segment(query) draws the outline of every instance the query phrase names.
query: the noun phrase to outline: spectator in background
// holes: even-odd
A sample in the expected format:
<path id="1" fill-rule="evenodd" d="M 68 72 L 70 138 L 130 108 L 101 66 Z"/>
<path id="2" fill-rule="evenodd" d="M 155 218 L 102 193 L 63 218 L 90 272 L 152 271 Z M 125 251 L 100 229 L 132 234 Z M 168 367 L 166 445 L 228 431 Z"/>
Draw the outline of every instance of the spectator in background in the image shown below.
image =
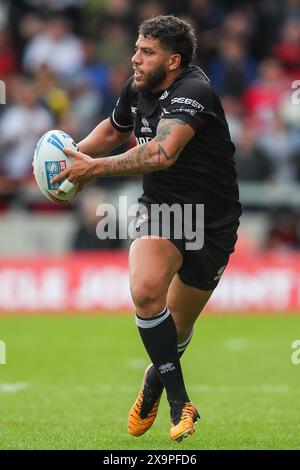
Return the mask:
<path id="1" fill-rule="evenodd" d="M 71 105 L 67 90 L 65 90 L 61 85 L 60 87 L 58 77 L 49 69 L 47 65 L 42 65 L 35 71 L 34 78 L 34 85 L 40 101 L 51 111 L 55 119 L 55 120 L 59 120 L 61 116 L 69 110 Z"/>
<path id="2" fill-rule="evenodd" d="M 46 64 L 54 73 L 61 77 L 69 78 L 83 68 L 83 58 L 82 41 L 70 31 L 71 27 L 70 23 L 66 17 L 56 14 L 45 21 L 45 26 L 44 31 L 38 34 L 29 40 L 24 52 L 23 64 L 25 71 L 33 73 L 42 65 Z"/>
<path id="3" fill-rule="evenodd" d="M 222 25 L 222 35 L 226 36 L 230 36 L 238 40 L 248 43 L 253 40 L 254 32 L 254 19 L 250 12 L 245 13 L 244 11 L 239 10 L 235 10 L 225 16 Z"/>
<path id="4" fill-rule="evenodd" d="M 104 10 L 101 15 L 103 23 L 105 23 L 109 20 L 112 20 L 118 23 L 121 27 L 129 32 L 134 27 L 136 20 L 136 15 L 134 11 L 134 5 L 132 0 L 104 0 L 103 5 L 104 3 Z M 139 2 L 139 5 L 146 3 L 144 2 Z"/>
<path id="5" fill-rule="evenodd" d="M 251 41 L 252 50 L 257 60 L 261 60 L 268 56 L 275 41 L 278 40 L 278 32 L 281 26 L 283 18 L 283 0 L 278 1 L 270 0 L 261 0 L 256 2 L 251 2 L 250 4 L 253 9 L 253 26 L 255 33 Z"/>
<path id="6" fill-rule="evenodd" d="M 287 75 L 294 79 L 298 78 L 300 75 L 300 19 L 290 19 L 284 23 L 282 28 L 280 41 L 273 46 L 272 51 L 272 56 L 278 59 L 281 63 Z"/>
<path id="7" fill-rule="evenodd" d="M 266 132 L 272 131 L 275 115 L 280 104 L 284 98 L 286 93 L 290 88 L 290 84 L 284 76 L 284 71 L 279 61 L 273 58 L 269 57 L 261 62 L 259 66 L 259 73 L 257 79 L 245 92 L 243 98 L 245 113 L 252 121 L 256 131 L 259 134 Z"/>
<path id="8" fill-rule="evenodd" d="M 15 183 L 22 183 L 32 172 L 32 157 L 37 141 L 43 133 L 53 127 L 53 119 L 49 111 L 40 105 L 37 100 L 37 96 L 32 83 L 19 78 L 14 83 L 12 88 L 14 101 L 12 105 L 6 108 L 2 114 L 0 124 L 1 159 L 0 165 L 2 176 Z"/>
<path id="9" fill-rule="evenodd" d="M 48 15 L 54 12 L 58 12 L 62 13 L 70 18 L 75 25 L 76 29 L 80 29 L 80 15 L 82 7 L 87 3 L 87 0 L 23 0 L 23 1 L 28 9 L 37 13 L 43 16 Z"/>
<path id="10" fill-rule="evenodd" d="M 45 9 L 49 11 L 65 10 L 66 9 L 71 7 L 76 8 L 83 6 L 85 2 L 86 4 L 86 0 L 24 0 L 24 3 L 28 5 L 36 8 Z"/>
<path id="11" fill-rule="evenodd" d="M 108 64 L 101 59 L 98 54 L 96 41 L 95 41 L 90 38 L 84 38 L 82 43 L 83 49 L 83 61 L 84 63 L 83 70 L 88 77 L 90 84 L 91 88 L 101 94 L 102 96 L 106 94 L 109 86 L 109 70 Z"/>
<path id="12" fill-rule="evenodd" d="M 240 101 L 237 97 L 230 95 L 224 95 L 221 99 L 224 110 L 229 128 L 231 137 L 234 144 L 239 140 L 241 135 L 243 131 L 243 118 L 244 120 L 243 108 Z"/>
<path id="13" fill-rule="evenodd" d="M 270 226 L 266 239 L 265 248 L 270 251 L 279 252 L 292 252 L 300 249 L 300 237 L 299 214 L 289 207 L 278 209 L 272 216 Z"/>
<path id="14" fill-rule="evenodd" d="M 285 124 L 279 116 L 275 115 L 273 119 L 272 128 L 264 133 L 259 135 L 256 142 L 257 144 L 257 148 L 266 155 L 271 165 L 272 170 L 271 177 L 272 181 L 278 183 L 288 183 L 296 181 L 297 171 L 296 163 L 294 159 L 294 149 L 292 141 L 289 138 Z"/>
<path id="15" fill-rule="evenodd" d="M 257 147 L 255 139 L 255 131 L 248 123 L 244 123 L 241 134 L 236 142 L 236 152 L 235 156 L 237 172 L 239 181 L 248 182 L 265 182 L 270 177 L 272 170 L 271 162 L 263 151 Z"/>
<path id="16" fill-rule="evenodd" d="M 6 80 L 11 76 L 17 72 L 17 60 L 14 48 L 12 42 L 9 30 L 0 30 L 0 78 Z"/>
<path id="17" fill-rule="evenodd" d="M 105 94 L 103 105 L 102 112 L 102 117 L 107 117 L 111 112 L 114 107 L 123 87 L 124 82 L 127 80 L 131 73 L 130 68 L 130 64 L 121 62 L 119 65 L 113 66 L 110 69 L 108 73 L 108 84 L 109 84 L 106 95 Z"/>
<path id="18" fill-rule="evenodd" d="M 291 92 L 287 93 L 278 110 L 279 115 L 286 127 L 287 137 L 293 149 L 294 159 L 296 163 L 297 169 L 297 180 L 300 181 L 300 109 L 299 90 L 300 83 L 299 81 L 298 92 L 296 88 L 295 90 L 297 93 L 297 102 L 295 103 L 291 98 Z"/>
<path id="19" fill-rule="evenodd" d="M 0 0 L 0 30 L 4 29 L 7 27 L 9 15 L 9 7 L 8 2 L 4 0 Z"/>
<path id="20" fill-rule="evenodd" d="M 162 6 L 162 2 L 149 0 L 145 0 L 147 1 L 139 2 L 137 3 L 136 14 L 136 23 L 139 24 L 143 21 L 149 18 L 157 16 L 164 13 L 165 8 Z"/>
<path id="21" fill-rule="evenodd" d="M 97 45 L 98 55 L 101 61 L 106 63 L 110 67 L 124 61 L 124 58 L 129 58 L 133 48 L 133 41 L 131 41 L 129 30 L 128 30 L 114 18 L 110 19 L 109 18 L 105 21 L 100 22 L 100 39 Z"/>
<path id="22" fill-rule="evenodd" d="M 75 115 L 78 122 L 78 127 L 77 140 L 81 140 L 89 133 L 91 128 L 95 127 L 96 123 L 99 122 L 99 116 L 102 105 L 103 98 L 100 93 L 93 89 L 91 86 L 88 75 L 83 72 L 81 72 L 72 77 L 69 82 L 68 91 L 71 105 L 70 109 L 71 113 Z"/>
<path id="23" fill-rule="evenodd" d="M 283 0 L 281 4 L 282 10 L 282 18 L 285 20 L 296 19 L 300 21 L 300 1 L 298 0 Z"/>
<path id="24" fill-rule="evenodd" d="M 195 28 L 198 45 L 196 53 L 198 62 L 201 66 L 205 68 L 213 53 L 214 53 L 219 32 L 221 28 L 224 17 L 224 11 L 216 5 L 216 2 L 209 0 L 189 0 L 188 2 L 184 2 L 185 11 L 180 12 L 189 18 L 187 20 L 191 20 Z"/>
<path id="25" fill-rule="evenodd" d="M 229 94 L 233 96 L 240 97 L 246 89 L 254 80 L 256 76 L 256 63 L 254 59 L 248 56 L 246 45 L 241 40 L 231 36 L 222 36 L 219 42 L 218 55 L 209 63 L 208 70 L 208 74 L 215 89 L 222 94 Z"/>
<path id="26" fill-rule="evenodd" d="M 35 11 L 27 11 L 23 12 L 21 7 L 26 8 L 18 3 L 12 3 L 10 11 L 11 22 L 10 26 L 14 40 L 14 47 L 20 69 L 23 68 L 22 66 L 24 50 L 29 40 L 38 35 L 43 33 L 45 22 L 43 18 L 42 14 Z"/>
<path id="27" fill-rule="evenodd" d="M 209 30 L 218 29 L 221 25 L 224 18 L 224 11 L 216 5 L 217 2 L 210 0 L 188 0 L 186 6 L 186 10 L 191 17 L 197 22 L 198 26 L 201 30 Z"/>

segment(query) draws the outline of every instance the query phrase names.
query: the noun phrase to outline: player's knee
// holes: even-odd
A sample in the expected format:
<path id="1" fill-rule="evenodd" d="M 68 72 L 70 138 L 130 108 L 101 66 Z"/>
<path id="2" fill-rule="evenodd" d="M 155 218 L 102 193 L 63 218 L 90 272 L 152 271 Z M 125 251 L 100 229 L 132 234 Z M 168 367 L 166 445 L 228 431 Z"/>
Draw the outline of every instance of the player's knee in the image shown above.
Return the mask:
<path id="1" fill-rule="evenodd" d="M 165 305 L 166 299 L 166 295 L 160 285 L 155 281 L 148 281 L 141 281 L 132 286 L 132 296 L 137 312 L 141 315 L 145 317 L 151 317 L 156 315 L 160 313 L 163 309 Z"/>

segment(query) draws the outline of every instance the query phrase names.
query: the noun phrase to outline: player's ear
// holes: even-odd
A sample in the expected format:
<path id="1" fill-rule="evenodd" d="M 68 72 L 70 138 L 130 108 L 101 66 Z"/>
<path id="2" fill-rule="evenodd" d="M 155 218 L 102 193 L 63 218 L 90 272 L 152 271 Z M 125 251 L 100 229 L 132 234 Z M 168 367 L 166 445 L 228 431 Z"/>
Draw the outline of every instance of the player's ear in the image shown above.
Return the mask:
<path id="1" fill-rule="evenodd" d="M 175 70 L 180 66 L 181 62 L 181 55 L 179 54 L 171 54 L 169 58 L 169 70 L 171 71 Z"/>

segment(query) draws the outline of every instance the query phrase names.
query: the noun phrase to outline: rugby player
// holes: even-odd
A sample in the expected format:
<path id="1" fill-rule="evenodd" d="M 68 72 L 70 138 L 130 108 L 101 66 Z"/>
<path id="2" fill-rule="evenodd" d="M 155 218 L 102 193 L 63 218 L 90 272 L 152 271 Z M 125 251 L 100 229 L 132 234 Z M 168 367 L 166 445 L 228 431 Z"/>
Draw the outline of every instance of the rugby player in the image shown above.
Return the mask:
<path id="1" fill-rule="evenodd" d="M 139 199 L 140 207 L 136 219 L 136 236 L 129 249 L 129 267 L 132 298 L 136 309 L 136 322 L 140 335 L 151 361 L 146 369 L 139 394 L 129 413 L 128 430 L 131 435 L 140 436 L 151 427 L 156 417 L 162 393 L 165 388 L 170 408 L 171 424 L 170 439 L 178 441 L 194 432 L 194 425 L 200 416 L 195 405 L 191 401 L 185 386 L 180 360 L 192 337 L 194 324 L 216 287 L 234 249 L 241 211 L 234 159 L 234 150 L 221 102 L 201 68 L 191 65 L 196 45 L 194 32 L 190 24 L 176 17 L 163 15 L 145 21 L 141 24 L 132 61 L 134 73 L 125 84 L 120 97 L 110 117 L 101 122 L 79 145 L 79 153 L 66 149 L 66 153 L 76 159 L 72 166 L 53 179 L 53 184 L 66 178 L 64 192 L 75 185 L 79 191 L 94 177 L 143 174 L 143 193 Z M 166 221 L 152 214 L 151 207 L 163 204 L 179 204 L 184 211 L 185 205 L 204 206 L 204 242 L 199 249 L 189 249 L 184 234 L 179 238 L 172 233 L 167 237 L 162 235 L 162 229 Z M 117 156 L 104 156 L 130 138 L 133 131 L 136 138 L 137 146 Z M 190 220 L 178 223 L 197 225 L 197 211 L 193 210 Z"/>

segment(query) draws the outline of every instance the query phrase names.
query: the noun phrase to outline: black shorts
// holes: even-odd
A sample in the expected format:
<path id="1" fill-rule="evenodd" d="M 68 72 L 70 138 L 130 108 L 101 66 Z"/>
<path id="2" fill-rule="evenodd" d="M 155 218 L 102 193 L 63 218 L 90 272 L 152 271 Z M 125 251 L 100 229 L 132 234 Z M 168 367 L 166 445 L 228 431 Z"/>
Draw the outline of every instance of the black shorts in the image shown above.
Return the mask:
<path id="1" fill-rule="evenodd" d="M 228 263 L 230 254 L 234 251 L 234 247 L 237 240 L 237 230 L 239 226 L 239 219 L 237 218 L 232 222 L 225 224 L 220 227 L 211 229 L 204 226 L 203 234 L 202 247 L 196 250 L 187 248 L 187 241 L 184 235 L 180 238 L 174 236 L 173 223 L 171 219 L 171 225 L 170 234 L 165 234 L 162 230 L 162 222 L 161 217 L 156 217 L 151 210 L 151 204 L 144 202 L 141 197 L 139 200 L 140 205 L 135 218 L 134 225 L 134 239 L 149 235 L 162 236 L 170 240 L 182 254 L 183 259 L 183 263 L 178 272 L 181 281 L 186 284 L 202 290 L 213 290 L 217 285 Z"/>

